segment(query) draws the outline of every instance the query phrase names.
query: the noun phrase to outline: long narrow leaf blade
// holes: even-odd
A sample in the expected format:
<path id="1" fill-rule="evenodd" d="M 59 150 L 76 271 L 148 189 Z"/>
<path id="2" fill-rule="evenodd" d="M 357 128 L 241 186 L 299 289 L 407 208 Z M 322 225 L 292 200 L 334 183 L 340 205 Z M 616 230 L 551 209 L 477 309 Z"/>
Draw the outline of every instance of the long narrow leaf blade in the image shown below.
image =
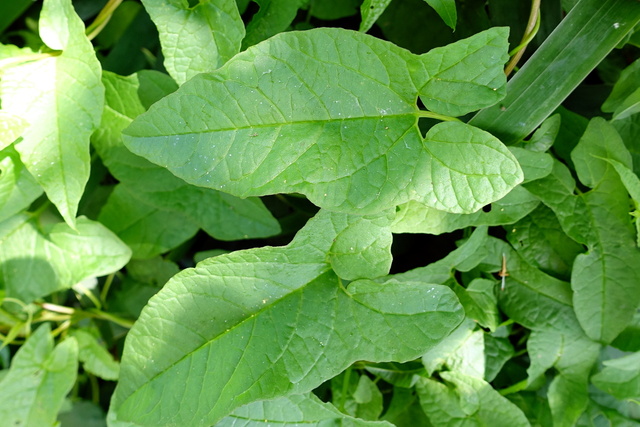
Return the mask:
<path id="1" fill-rule="evenodd" d="M 625 36 L 640 20 L 640 2 L 625 0 L 582 0 L 573 9 L 545 42 L 507 85 L 507 95 L 503 101 L 478 113 L 469 123 L 492 133 L 508 145 L 516 142 L 525 137 L 543 122 L 596 66 Z"/>

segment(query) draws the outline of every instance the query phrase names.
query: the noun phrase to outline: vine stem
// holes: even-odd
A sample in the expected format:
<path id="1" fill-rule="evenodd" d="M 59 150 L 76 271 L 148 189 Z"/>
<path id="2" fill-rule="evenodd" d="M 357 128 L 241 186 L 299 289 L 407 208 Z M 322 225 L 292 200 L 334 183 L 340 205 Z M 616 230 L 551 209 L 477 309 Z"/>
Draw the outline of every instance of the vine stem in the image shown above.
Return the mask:
<path id="1" fill-rule="evenodd" d="M 115 10 L 122 2 L 122 0 L 109 0 L 90 25 L 86 29 L 87 38 L 91 40 L 99 34 L 109 21 Z"/>
<path id="2" fill-rule="evenodd" d="M 540 0 L 532 0 L 530 15 L 521 43 L 509 53 L 512 57 L 505 68 L 505 74 L 508 76 L 513 70 L 523 55 L 527 46 L 535 36 L 537 34 L 540 24 L 541 19 L 540 14 Z"/>
<path id="3" fill-rule="evenodd" d="M 460 122 L 462 121 L 457 118 L 444 115 L 443 115 L 429 111 L 422 110 L 418 110 L 418 117 L 436 119 L 436 120 L 449 121 L 456 121 Z"/>

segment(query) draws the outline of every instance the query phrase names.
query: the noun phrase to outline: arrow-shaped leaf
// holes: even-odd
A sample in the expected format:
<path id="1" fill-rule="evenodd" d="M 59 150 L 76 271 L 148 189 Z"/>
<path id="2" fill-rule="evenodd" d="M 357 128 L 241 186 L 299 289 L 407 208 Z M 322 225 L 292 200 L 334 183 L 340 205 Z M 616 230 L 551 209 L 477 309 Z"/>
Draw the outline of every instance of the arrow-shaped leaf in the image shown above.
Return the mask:
<path id="1" fill-rule="evenodd" d="M 450 288 L 417 281 L 396 281 L 382 285 L 368 280 L 353 281 L 346 290 L 326 259 L 336 234 L 351 223 L 360 221 L 359 217 L 320 211 L 287 247 L 254 249 L 211 258 L 177 275 L 150 301 L 128 336 L 121 366 L 121 378 L 112 402 L 112 410 L 119 420 L 148 425 L 196 425 L 213 424 L 240 406 L 254 401 L 310 391 L 326 380 L 335 376 L 356 360 L 383 361 L 406 361 L 417 357 L 450 333 L 463 319 L 462 308 Z"/>
<path id="2" fill-rule="evenodd" d="M 418 118 L 426 113 L 418 109 L 416 102 L 418 96 L 436 113 L 459 115 L 492 104 L 503 96 L 504 76 L 501 70 L 506 57 L 507 29 L 495 28 L 449 46 L 419 56 L 370 36 L 345 30 L 327 29 L 282 33 L 236 56 L 216 72 L 199 75 L 136 119 L 125 131 L 125 144 L 134 152 L 169 170 L 189 183 L 223 191 L 242 197 L 288 192 L 304 193 L 315 204 L 334 211 L 364 214 L 379 212 L 410 200 L 417 200 L 437 209 L 460 213 L 474 212 L 484 205 L 502 197 L 522 180 L 522 172 L 514 156 L 493 136 L 463 123 L 447 122 L 436 125 L 423 137 L 418 127 Z"/>

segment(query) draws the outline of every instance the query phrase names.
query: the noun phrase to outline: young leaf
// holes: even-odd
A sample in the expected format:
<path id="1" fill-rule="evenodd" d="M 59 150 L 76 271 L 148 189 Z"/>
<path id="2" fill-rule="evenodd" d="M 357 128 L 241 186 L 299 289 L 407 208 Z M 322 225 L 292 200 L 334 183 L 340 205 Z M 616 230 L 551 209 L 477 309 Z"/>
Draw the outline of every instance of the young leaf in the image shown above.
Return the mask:
<path id="1" fill-rule="evenodd" d="M 384 213 L 376 217 L 360 217 L 357 221 L 350 224 L 340 231 L 335 238 L 328 255 L 328 259 L 332 268 L 339 277 L 346 280 L 353 280 L 363 278 L 375 278 L 388 274 L 391 267 L 392 259 L 391 252 L 392 236 L 389 227 L 391 216 Z"/>
<path id="2" fill-rule="evenodd" d="M 349 370 L 331 380 L 331 389 L 332 401 L 335 406 L 344 412 L 355 417 L 368 420 L 377 420 L 383 409 L 383 398 L 382 394 L 374 382 L 366 375 L 359 375 L 355 372 Z"/>
<path id="3" fill-rule="evenodd" d="M 605 158 L 604 160 L 611 164 L 619 175 L 622 182 L 634 202 L 635 210 L 632 214 L 636 217 L 635 222 L 637 234 L 637 244 L 640 248 L 640 178 L 629 168 L 623 164 L 615 160 Z"/>
<path id="4" fill-rule="evenodd" d="M 242 43 L 244 49 L 249 46 L 256 44 L 287 29 L 294 19 L 300 7 L 304 6 L 308 0 L 290 0 L 286 1 L 268 0 L 254 0 L 260 6 L 259 10 L 252 18 L 246 29 L 246 35 Z"/>
<path id="5" fill-rule="evenodd" d="M 213 424 L 241 405 L 260 400 L 309 391 L 326 380 L 333 377 L 357 360 L 384 361 L 392 360 L 403 361 L 414 359 L 450 333 L 462 319 L 462 310 L 454 293 L 447 288 L 422 282 L 396 282 L 382 285 L 366 280 L 355 281 L 345 290 L 327 262 L 326 256 L 336 235 L 345 226 L 360 219 L 322 211 L 297 236 L 289 246 L 277 248 L 269 247 L 237 252 L 208 259 L 176 276 L 151 300 L 128 335 L 122 362 L 120 379 L 111 405 L 112 417 L 143 424 Z M 159 411 L 148 410 L 158 405 L 164 409 Z"/>
<path id="6" fill-rule="evenodd" d="M 363 34 L 338 29 L 317 29 L 280 34 L 236 56 L 218 71 L 198 76 L 139 116 L 125 131 L 125 144 L 134 152 L 166 168 L 189 183 L 223 191 L 242 197 L 288 192 L 304 193 L 315 204 L 335 211 L 363 214 L 379 212 L 410 200 L 421 201 L 434 208 L 460 213 L 470 213 L 503 196 L 522 180 L 522 172 L 514 157 L 493 136 L 459 122 L 439 123 L 422 138 L 417 123 L 420 113 L 415 102 L 418 95 L 431 104 L 435 112 L 462 114 L 499 100 L 504 77 L 496 75 L 505 59 L 507 31 L 494 29 L 418 57 L 383 41 Z"/>
<path id="7" fill-rule="evenodd" d="M 44 324 L 38 328 L 18 351 L 13 359 L 11 367 L 0 383 L 0 417 L 4 425 L 19 426 L 49 426 L 55 424 L 56 417 L 66 395 L 71 389 L 75 381 L 78 367 L 78 349 L 76 341 L 72 338 L 68 339 L 54 347 L 49 324 Z"/>
<path id="8" fill-rule="evenodd" d="M 8 147 L 0 152 L 0 222 L 18 213 L 27 207 L 42 194 L 42 189 L 21 162 L 18 154 L 13 147 Z"/>
<path id="9" fill-rule="evenodd" d="M 479 330 L 474 330 L 476 325 L 471 319 L 467 318 L 454 332 L 435 346 L 427 351 L 422 357 L 422 361 L 429 375 L 446 367 L 447 370 L 454 371 L 479 378 L 483 378 L 485 374 L 484 345 L 483 332 Z"/>
<path id="10" fill-rule="evenodd" d="M 433 425 L 459 425 L 480 426 L 484 425 L 507 426 L 530 426 L 529 422 L 520 409 L 496 391 L 482 379 L 453 371 L 439 373 L 445 383 L 425 378 L 418 382 L 417 389 L 422 408 Z"/>
<path id="11" fill-rule="evenodd" d="M 397 212 L 392 227 L 393 233 L 426 233 L 436 235 L 449 232 L 471 226 L 493 226 L 513 223 L 525 217 L 539 205 L 539 200 L 522 187 L 517 186 L 503 198 L 491 204 L 491 210 L 487 212 L 479 211 L 468 214 L 459 214 L 451 213 L 429 207 L 424 204 L 414 201 L 410 201 L 397 207 Z"/>
<path id="12" fill-rule="evenodd" d="M 443 20 L 454 32 L 456 28 L 457 14 L 455 0 L 425 0 L 430 6 L 434 8 L 438 14 Z"/>
<path id="13" fill-rule="evenodd" d="M 514 356 L 515 352 L 513 346 L 507 338 L 502 338 L 494 337 L 493 335 L 485 334 L 484 337 L 485 363 L 485 381 L 490 382 L 494 380 L 506 362 Z"/>
<path id="14" fill-rule="evenodd" d="M 233 413 L 216 424 L 216 427 L 271 426 L 275 424 L 282 426 L 317 425 L 331 425 L 335 424 L 356 427 L 391 427 L 392 425 L 383 421 L 367 421 L 355 418 L 340 412 L 332 404 L 322 402 L 312 393 L 298 395 L 293 395 L 272 400 L 255 402 L 236 409 Z"/>
<path id="15" fill-rule="evenodd" d="M 0 223 L 0 275 L 2 284 L 7 296 L 17 298 L 27 303 L 56 291 L 66 289 L 87 278 L 109 274 L 122 268 L 130 258 L 131 252 L 115 235 L 99 223 L 81 217 L 77 218 L 75 231 L 65 223 L 55 224 L 46 234 L 41 231 L 33 219 L 21 213 Z"/>
<path id="16" fill-rule="evenodd" d="M 363 32 L 367 32 L 373 25 L 391 2 L 391 0 L 364 0 L 361 5 L 360 9 L 362 17 L 362 20 L 360 24 L 359 31 Z"/>
<path id="17" fill-rule="evenodd" d="M 553 212 L 545 206 L 541 205 L 520 221 L 507 228 L 507 239 L 522 256 L 545 273 L 569 280 L 572 266 L 576 256 L 584 251 L 583 247 L 570 238 L 563 232 L 557 219 Z"/>
<path id="18" fill-rule="evenodd" d="M 4 71 L 0 85 L 3 109 L 11 114 L 28 119 L 30 125 L 22 134 L 22 140 L 15 144 L 23 163 L 39 184 L 43 187 L 49 198 L 56 206 L 67 223 L 74 226 L 78 204 L 89 176 L 90 161 L 89 148 L 89 137 L 99 123 L 104 99 L 104 89 L 100 81 L 101 69 L 91 44 L 85 35 L 84 25 L 75 12 L 70 0 L 47 0 L 43 5 L 39 26 L 41 39 L 52 49 L 59 51 L 46 58 L 10 67 Z"/>
<path id="19" fill-rule="evenodd" d="M 640 60 L 636 60 L 622 71 L 618 80 L 615 84 L 609 96 L 603 104 L 602 107 L 602 111 L 607 112 L 614 113 L 614 119 L 623 119 L 631 115 L 630 113 L 620 117 L 618 111 L 624 110 L 622 108 L 629 98 L 637 91 L 638 87 L 637 83 L 640 78 Z"/>
<path id="20" fill-rule="evenodd" d="M 622 400 L 627 399 L 636 399 L 640 398 L 640 353 L 636 352 L 616 359 L 604 361 L 604 369 L 593 376 L 592 381 L 595 386 L 608 393 Z"/>
<path id="21" fill-rule="evenodd" d="M 19 117 L 0 110 L 0 150 L 3 150 L 20 137 L 23 132 L 27 129 L 29 125 L 27 121 Z"/>
<path id="22" fill-rule="evenodd" d="M 240 51 L 241 42 L 245 34 L 244 26 L 238 11 L 235 0 L 199 1 L 191 8 L 186 0 L 143 0 L 142 2 L 158 29 L 163 54 L 165 58 L 164 66 L 178 84 L 182 84 L 197 74 L 203 72 L 207 72 L 217 69 L 233 56 Z"/>
<path id="23" fill-rule="evenodd" d="M 78 354 L 79 361 L 82 362 L 84 370 L 106 380 L 110 380 L 114 381 L 118 379 L 119 371 L 119 364 L 107 350 L 99 344 L 95 336 L 85 330 L 80 329 L 72 331 L 71 335 L 77 339 L 79 353 Z"/>

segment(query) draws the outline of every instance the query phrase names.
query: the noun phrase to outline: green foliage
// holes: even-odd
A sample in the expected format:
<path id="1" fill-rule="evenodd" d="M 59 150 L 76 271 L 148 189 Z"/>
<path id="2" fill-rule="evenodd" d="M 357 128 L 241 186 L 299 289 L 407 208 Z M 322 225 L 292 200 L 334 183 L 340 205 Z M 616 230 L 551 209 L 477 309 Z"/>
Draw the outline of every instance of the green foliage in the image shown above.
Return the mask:
<path id="1" fill-rule="evenodd" d="M 98 2 L 48 0 L 0 5 L 0 355 L 0 425 L 184 426 L 336 425 L 359 426 L 547 426 L 638 425 L 640 390 L 640 86 L 639 3 L 627 0 L 544 1 L 537 36 L 527 1 L 517 7 L 505 0 L 138 0 Z M 504 66 L 522 46 L 530 42 L 521 67 L 507 83 Z"/>

